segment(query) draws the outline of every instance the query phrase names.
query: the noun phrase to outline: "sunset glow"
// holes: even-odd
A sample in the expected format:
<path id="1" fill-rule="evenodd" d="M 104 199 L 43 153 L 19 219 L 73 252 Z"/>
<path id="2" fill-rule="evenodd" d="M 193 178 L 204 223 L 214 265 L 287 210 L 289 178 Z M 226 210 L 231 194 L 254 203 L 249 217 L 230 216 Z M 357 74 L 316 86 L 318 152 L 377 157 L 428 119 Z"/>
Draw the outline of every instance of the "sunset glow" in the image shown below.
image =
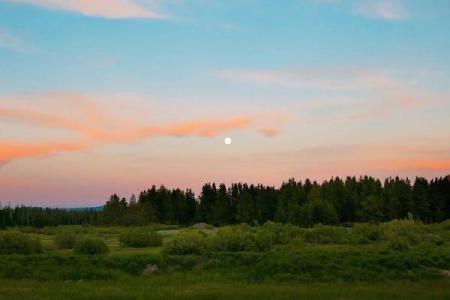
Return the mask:
<path id="1" fill-rule="evenodd" d="M 0 203 L 70 207 L 100 205 L 113 193 L 129 196 L 153 185 L 193 189 L 197 193 L 204 182 L 243 182 L 279 185 L 290 178 L 324 180 L 334 176 L 372 175 L 382 179 L 391 176 L 421 176 L 432 178 L 450 174 L 450 16 L 450 2 L 437 0 L 427 1 L 412 0 L 334 1 L 305 0 L 287 1 L 236 1 L 34 0 L 0 0 Z"/>

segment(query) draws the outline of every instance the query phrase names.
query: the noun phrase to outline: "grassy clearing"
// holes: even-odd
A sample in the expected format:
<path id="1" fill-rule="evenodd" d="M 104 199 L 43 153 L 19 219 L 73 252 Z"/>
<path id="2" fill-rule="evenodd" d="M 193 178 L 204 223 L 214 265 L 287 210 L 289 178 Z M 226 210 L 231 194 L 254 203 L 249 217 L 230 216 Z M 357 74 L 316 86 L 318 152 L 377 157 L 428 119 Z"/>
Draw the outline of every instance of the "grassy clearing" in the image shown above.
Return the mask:
<path id="1" fill-rule="evenodd" d="M 358 224 L 352 227 L 317 226 L 309 229 L 294 226 L 271 223 L 256 227 L 242 225 L 205 229 L 181 228 L 163 225 L 156 225 L 141 227 L 114 227 L 64 226 L 38 229 L 26 228 L 16 228 L 8 231 L 8 240 L 15 236 L 21 237 L 13 245 L 20 250 L 21 241 L 33 240 L 41 243 L 42 251 L 27 254 L 7 253 L 0 256 L 0 299 L 231 299 L 449 299 L 450 279 L 442 274 L 450 268 L 450 223 L 427 225 L 408 220 L 378 224 Z M 90 255 L 79 254 L 75 251 L 79 241 L 99 241 L 107 246 L 108 251 L 87 251 Z M 148 268 L 155 270 L 149 275 L 143 275 Z"/>
<path id="2" fill-rule="evenodd" d="M 200 278 L 196 280 L 187 274 L 174 274 L 147 278 L 125 278 L 119 281 L 111 282 L 98 281 L 82 282 L 46 282 L 7 280 L 0 280 L 0 299 L 122 299 L 206 299 L 246 299 L 309 299 L 313 300 L 338 299 L 354 300 L 405 299 L 411 300 L 436 299 L 450 299 L 450 281 L 397 282 L 372 284 L 364 283 L 344 283 L 276 284 L 268 282 L 261 284 L 252 284 L 222 280 L 215 278 Z"/>

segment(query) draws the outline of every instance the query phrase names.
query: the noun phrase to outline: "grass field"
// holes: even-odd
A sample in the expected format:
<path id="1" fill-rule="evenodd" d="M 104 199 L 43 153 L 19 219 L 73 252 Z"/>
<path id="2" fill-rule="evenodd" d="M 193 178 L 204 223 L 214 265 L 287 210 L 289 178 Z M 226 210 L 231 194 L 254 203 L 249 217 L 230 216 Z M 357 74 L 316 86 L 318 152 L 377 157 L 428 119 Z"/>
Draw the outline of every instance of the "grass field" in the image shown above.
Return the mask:
<path id="1" fill-rule="evenodd" d="M 450 299 L 450 222 L 428 225 L 406 220 L 386 223 L 378 225 L 358 224 L 351 228 L 324 226 L 305 229 L 287 225 L 275 224 L 253 227 L 240 225 L 217 228 L 194 229 L 163 225 L 155 225 L 136 228 L 122 227 L 65 226 L 40 228 L 17 228 L 0 231 L 0 235 L 12 231 L 39 241 L 43 248 L 35 253 L 24 254 L 8 253 L 0 254 L 0 299 Z M 84 255 L 75 253 L 73 249 L 62 249 L 57 242 L 58 238 L 73 235 L 80 238 L 98 239 L 106 242 L 110 252 L 102 255 Z M 121 236 L 133 234 L 139 232 L 142 239 L 142 233 L 156 232 L 162 239 L 162 245 L 136 248 L 127 246 L 120 242 Z"/>
<path id="2" fill-rule="evenodd" d="M 413 300 L 432 299 L 450 299 L 450 281 L 444 281 L 398 282 L 370 284 L 366 283 L 275 283 L 253 284 L 215 279 L 211 278 L 206 282 L 198 280 L 188 274 L 174 274 L 170 275 L 160 275 L 149 278 L 128 278 L 115 282 L 94 281 L 88 282 L 43 282 L 24 280 L 0 280 L 0 299 L 152 299 L 246 299 L 315 299 L 319 300 L 336 299 L 360 300 L 365 299 L 409 299 Z"/>

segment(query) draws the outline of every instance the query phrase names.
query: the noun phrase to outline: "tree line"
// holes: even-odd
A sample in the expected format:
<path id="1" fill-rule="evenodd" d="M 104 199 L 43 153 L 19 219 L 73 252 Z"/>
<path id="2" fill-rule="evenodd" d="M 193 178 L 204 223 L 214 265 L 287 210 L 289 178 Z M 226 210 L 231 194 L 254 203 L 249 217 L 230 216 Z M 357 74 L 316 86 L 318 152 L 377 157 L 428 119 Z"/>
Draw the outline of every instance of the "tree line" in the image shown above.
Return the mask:
<path id="1" fill-rule="evenodd" d="M 302 181 L 290 180 L 282 184 L 280 188 L 242 183 L 235 183 L 228 187 L 224 184 L 206 183 L 202 188 L 200 195 L 196 198 L 191 190 L 169 189 L 163 186 L 158 188 L 154 186 L 147 190 L 141 192 L 137 198 L 133 195 L 128 201 L 115 194 L 107 201 L 101 215 L 102 222 L 106 224 L 141 225 L 154 222 L 185 225 L 202 222 L 219 226 L 237 223 L 260 224 L 270 221 L 306 226 L 311 226 L 318 223 L 334 225 L 357 222 L 379 222 L 412 217 L 427 223 L 439 222 L 450 218 L 450 175 L 429 181 L 425 178 L 418 177 L 412 182 L 398 177 L 388 178 L 383 182 L 378 179 L 367 176 L 358 178 L 350 177 L 343 179 L 336 177 L 321 183 L 313 182 L 308 179 Z"/>
<path id="2" fill-rule="evenodd" d="M 261 224 L 270 221 L 306 226 L 311 226 L 318 223 L 334 225 L 358 222 L 379 222 L 412 217 L 427 223 L 439 222 L 450 218 L 450 175 L 430 180 L 418 177 L 412 182 L 398 177 L 385 179 L 383 183 L 378 179 L 369 176 L 340 178 L 336 177 L 320 183 L 307 179 L 303 181 L 289 180 L 277 188 L 271 186 L 236 183 L 230 185 L 209 183 L 204 184 L 197 198 L 191 190 L 169 189 L 163 186 L 158 187 L 154 186 L 140 193 L 137 198 L 134 194 L 128 200 L 116 194 L 112 195 L 100 211 L 95 209 L 71 210 L 31 207 L 0 207 L 0 227 L 21 226 L 32 226 L 37 227 L 61 225 L 89 224 L 94 225 L 142 225 L 154 223 L 189 225 L 195 223 L 203 222 L 219 226 L 238 223 Z"/>
<path id="3" fill-rule="evenodd" d="M 5 206 L 0 205 L 0 228 L 19 226 L 44 227 L 45 226 L 70 225 L 97 224 L 99 223 L 101 213 L 97 210 L 93 209 L 67 210 L 63 209 L 19 206 L 13 207 L 9 205 Z"/>

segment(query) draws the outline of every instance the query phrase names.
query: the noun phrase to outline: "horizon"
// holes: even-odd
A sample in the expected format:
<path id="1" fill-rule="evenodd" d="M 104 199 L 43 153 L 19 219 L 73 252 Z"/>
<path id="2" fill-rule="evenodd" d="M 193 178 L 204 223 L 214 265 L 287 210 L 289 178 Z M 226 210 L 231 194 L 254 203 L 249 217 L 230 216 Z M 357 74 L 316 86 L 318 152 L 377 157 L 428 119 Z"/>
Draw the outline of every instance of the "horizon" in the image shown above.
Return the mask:
<path id="1" fill-rule="evenodd" d="M 393 176 L 395 177 L 378 178 L 366 175 L 356 176 L 348 176 L 344 177 L 334 176 L 328 179 L 325 179 L 321 181 L 312 180 L 309 178 L 300 179 L 294 178 L 290 178 L 287 180 L 283 180 L 279 185 L 265 185 L 260 183 L 240 182 L 222 183 L 224 182 L 206 182 L 202 184 L 202 187 L 209 184 L 218 187 L 221 185 L 225 185 L 228 191 L 233 184 L 241 184 L 251 186 L 262 186 L 274 188 L 279 190 L 284 185 L 293 180 L 298 183 L 304 184 L 308 179 L 310 183 L 321 185 L 332 180 L 339 179 L 344 182 L 349 178 L 354 178 L 358 181 L 366 177 L 371 178 L 380 182 L 382 187 L 384 187 L 386 180 L 399 178 L 401 180 L 407 181 L 413 186 L 416 179 L 424 178 L 429 182 L 441 179 L 450 178 L 450 174 L 439 177 L 429 178 L 415 176 L 414 178 Z M 104 201 L 87 206 L 80 206 L 76 207 L 72 206 L 35 206 L 22 203 L 14 205 L 10 203 L 2 203 L 0 200 L 0 208 L 5 207 L 15 207 L 22 206 L 27 207 L 42 208 L 61 209 L 65 210 L 90 209 L 104 207 L 106 202 L 110 199 L 111 196 L 116 195 L 121 199 L 125 199 L 129 203 L 131 198 L 133 197 L 139 198 L 139 193 L 144 193 L 154 187 L 158 189 L 162 187 L 172 190 L 191 191 L 198 202 L 201 195 L 201 188 L 197 191 L 190 188 L 168 187 L 164 185 L 151 185 L 147 187 L 129 195 L 123 195 L 114 192 L 110 193 L 108 197 L 103 200 Z"/>
<path id="2" fill-rule="evenodd" d="M 0 0 L 0 158 L 0 203 L 63 208 L 93 207 L 105 202 L 113 192 L 128 197 L 152 185 L 193 190 L 197 196 L 204 182 L 242 182 L 278 186 L 290 178 L 322 182 L 333 177 L 372 176 L 381 180 L 390 177 L 431 179 L 450 175 L 450 40 L 447 32 L 450 27 L 450 1 L 388 0 L 359 1 L 353 0 L 232 1 L 225 2 L 196 0 L 168 1 L 111 0 L 94 2 L 49 0 Z"/>

